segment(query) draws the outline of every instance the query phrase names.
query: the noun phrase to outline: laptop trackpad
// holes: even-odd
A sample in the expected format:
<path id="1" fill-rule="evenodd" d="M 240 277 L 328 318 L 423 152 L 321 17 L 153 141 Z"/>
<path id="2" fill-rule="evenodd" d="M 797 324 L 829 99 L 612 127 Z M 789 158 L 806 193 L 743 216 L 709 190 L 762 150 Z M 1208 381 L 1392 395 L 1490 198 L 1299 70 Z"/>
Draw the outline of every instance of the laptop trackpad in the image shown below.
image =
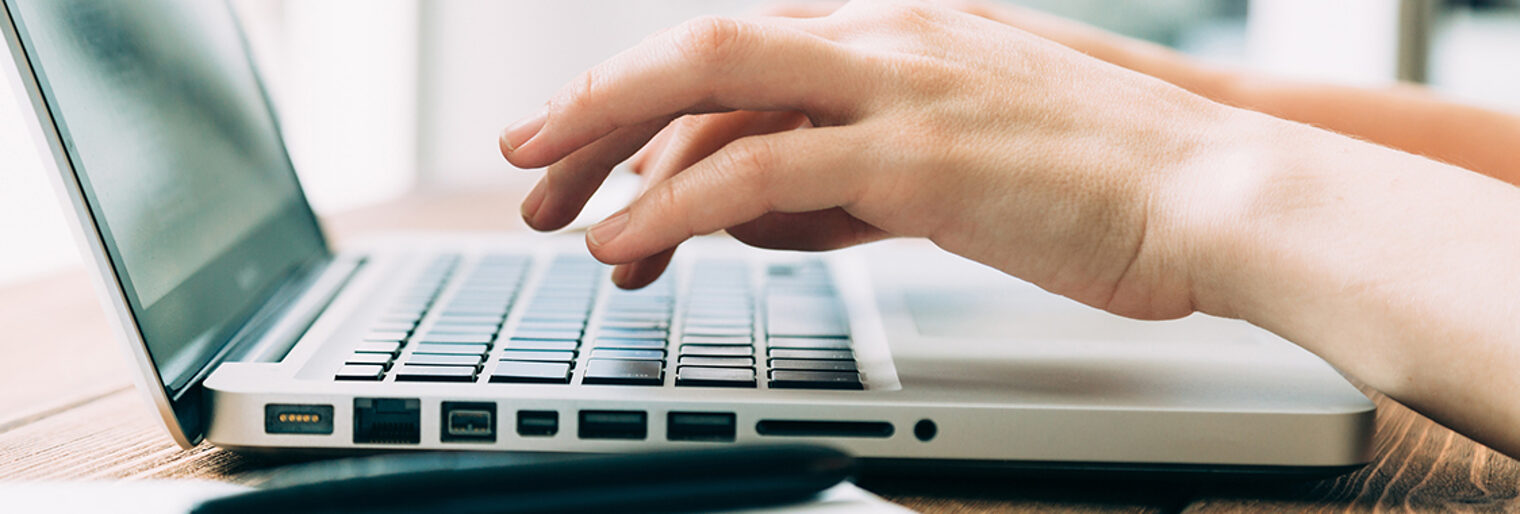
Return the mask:
<path id="1" fill-rule="evenodd" d="M 977 287 L 935 287 L 909 286 L 902 293 L 919 335 L 938 338 L 996 340 L 1039 340 L 1163 342 L 1204 341 L 1217 344 L 1223 340 L 1245 342 L 1253 340 L 1253 330 L 1243 322 L 1196 314 L 1180 320 L 1164 321 L 1140 321 L 1120 317 L 1038 289 L 1028 285 L 1003 282 L 997 288 Z"/>

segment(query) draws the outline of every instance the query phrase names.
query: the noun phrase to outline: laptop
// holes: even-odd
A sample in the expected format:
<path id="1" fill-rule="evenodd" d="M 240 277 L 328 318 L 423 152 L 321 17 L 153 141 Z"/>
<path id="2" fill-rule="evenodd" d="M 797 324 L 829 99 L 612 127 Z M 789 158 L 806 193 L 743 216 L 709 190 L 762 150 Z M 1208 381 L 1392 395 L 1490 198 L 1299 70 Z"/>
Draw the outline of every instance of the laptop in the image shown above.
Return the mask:
<path id="1" fill-rule="evenodd" d="M 670 272 L 646 289 L 625 292 L 610 285 L 608 267 L 590 259 L 579 237 L 497 234 L 393 234 L 332 251 L 301 191 L 270 105 L 228 5 L 194 0 L 3 0 L 3 30 L 11 73 L 68 212 L 73 214 L 105 308 L 138 373 L 139 385 L 174 440 L 188 448 L 202 441 L 244 452 L 451 450 L 607 453 L 774 442 L 818 443 L 840 448 L 880 467 L 1297 474 L 1339 473 L 1369 462 L 1374 406 L 1324 361 L 1247 323 L 1199 315 L 1164 323 L 1127 320 L 1091 309 L 917 240 L 897 240 L 824 254 L 760 251 L 717 236 L 685 244 Z"/>

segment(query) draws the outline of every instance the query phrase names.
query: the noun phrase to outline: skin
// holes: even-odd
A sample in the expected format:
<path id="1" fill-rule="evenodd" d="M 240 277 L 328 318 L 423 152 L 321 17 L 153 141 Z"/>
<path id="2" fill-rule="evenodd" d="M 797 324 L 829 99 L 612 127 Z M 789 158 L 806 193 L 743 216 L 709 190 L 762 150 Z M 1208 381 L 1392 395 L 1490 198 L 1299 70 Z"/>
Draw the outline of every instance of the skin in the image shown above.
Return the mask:
<path id="1" fill-rule="evenodd" d="M 1123 59 L 1123 47 L 1074 49 L 994 19 L 928 3 L 860 0 L 822 17 L 700 18 L 654 36 L 590 70 L 551 99 L 543 111 L 503 131 L 502 154 L 518 167 L 550 169 L 524 203 L 524 217 L 533 228 L 550 231 L 569 222 L 613 166 L 637 152 L 650 186 L 628 208 L 587 231 L 587 245 L 598 260 L 619 265 L 614 281 L 635 288 L 657 277 L 680 241 L 722 229 L 755 246 L 824 250 L 889 237 L 917 237 L 1097 308 L 1140 319 L 1168 319 L 1198 312 L 1244 319 L 1294 341 L 1372 387 L 1504 453 L 1520 454 L 1520 405 L 1510 392 L 1520 390 L 1520 303 L 1513 292 L 1520 287 L 1520 225 L 1501 221 L 1520 218 L 1520 189 L 1495 178 L 1401 151 L 1240 107 L 1244 102 L 1224 95 L 1249 93 L 1255 104 L 1347 121 L 1340 129 L 1374 141 L 1412 141 L 1411 150 L 1438 156 L 1489 154 L 1427 142 L 1418 131 L 1356 121 L 1365 101 L 1328 114 L 1292 103 L 1304 87 L 1284 87 L 1276 97 L 1264 86 L 1209 89 Z M 1417 108 L 1388 107 L 1376 112 L 1414 120 L 1473 112 L 1441 109 L 1429 99 Z M 1502 158 L 1482 171 L 1498 177 L 1513 176 Z M 1411 101 L 1395 90 L 1382 98 L 1398 106 Z M 1514 121 L 1485 113 L 1499 127 Z"/>

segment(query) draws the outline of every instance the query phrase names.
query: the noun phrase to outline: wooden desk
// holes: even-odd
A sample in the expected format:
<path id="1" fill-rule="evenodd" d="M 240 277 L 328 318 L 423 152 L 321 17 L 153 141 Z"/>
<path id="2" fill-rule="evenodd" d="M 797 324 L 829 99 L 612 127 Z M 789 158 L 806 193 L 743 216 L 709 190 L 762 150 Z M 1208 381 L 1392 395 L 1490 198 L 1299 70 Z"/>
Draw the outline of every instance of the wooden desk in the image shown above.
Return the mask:
<path id="1" fill-rule="evenodd" d="M 261 463 L 206 445 L 182 452 L 159 427 L 152 412 L 132 386 L 129 370 L 82 269 L 0 290 L 0 436 L 0 479 L 187 478 L 231 479 Z M 918 510 L 946 512 L 1044 510 L 1148 512 L 1187 510 L 1192 512 L 1324 509 L 1354 511 L 1402 509 L 1520 510 L 1520 463 L 1480 446 L 1376 394 L 1378 406 L 1376 460 L 1355 474 L 1319 481 L 1236 486 L 1012 479 L 988 479 L 967 481 L 901 480 L 866 484 L 869 489 Z M 422 195 L 333 217 L 325 225 L 338 241 L 371 231 L 388 229 L 521 230 L 514 193 L 498 191 L 443 195 Z"/>

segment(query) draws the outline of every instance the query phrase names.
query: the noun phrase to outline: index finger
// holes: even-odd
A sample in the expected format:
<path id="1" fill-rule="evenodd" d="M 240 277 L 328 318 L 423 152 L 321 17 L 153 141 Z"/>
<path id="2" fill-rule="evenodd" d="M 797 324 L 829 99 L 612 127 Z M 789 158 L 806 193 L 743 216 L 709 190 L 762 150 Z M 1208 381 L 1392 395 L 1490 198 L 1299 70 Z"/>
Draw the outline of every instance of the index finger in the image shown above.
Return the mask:
<path id="1" fill-rule="evenodd" d="M 682 113 L 715 112 L 739 109 L 758 110 L 794 110 L 837 118 L 850 111 L 871 82 L 862 79 L 856 58 L 841 46 L 802 28 L 820 20 L 744 20 L 705 16 L 648 39 L 582 74 L 559 92 L 540 113 L 502 134 L 502 152 L 516 167 L 541 168 L 620 128 Z"/>

